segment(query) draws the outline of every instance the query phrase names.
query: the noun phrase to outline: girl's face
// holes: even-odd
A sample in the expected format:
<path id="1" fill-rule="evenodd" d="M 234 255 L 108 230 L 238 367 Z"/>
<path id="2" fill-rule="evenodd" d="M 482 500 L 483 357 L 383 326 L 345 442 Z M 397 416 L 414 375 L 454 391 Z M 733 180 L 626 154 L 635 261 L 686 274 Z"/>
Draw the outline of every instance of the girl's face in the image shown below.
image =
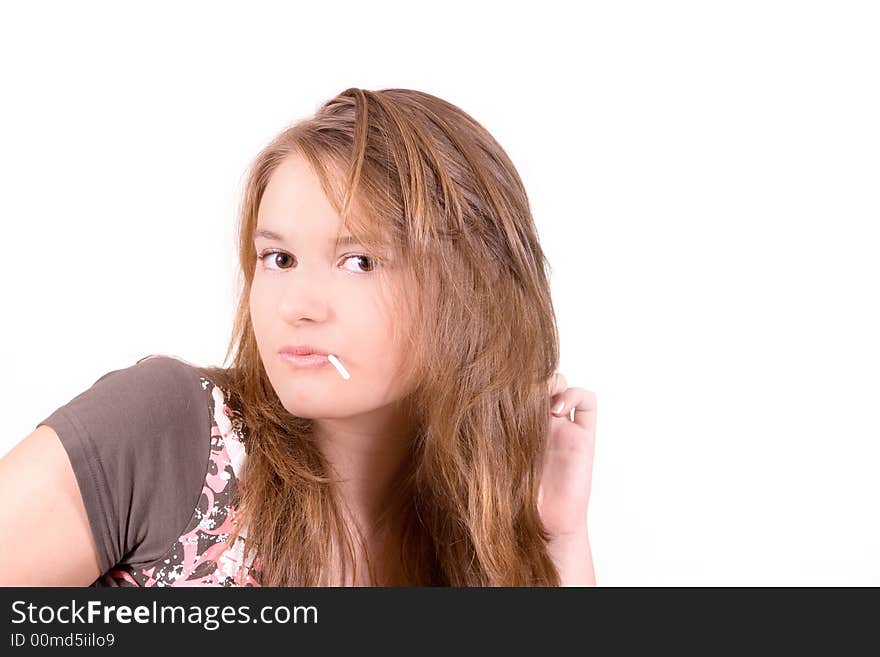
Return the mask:
<path id="1" fill-rule="evenodd" d="M 392 268 L 394 263 L 379 260 L 357 243 L 344 243 L 347 230 L 341 234 L 339 248 L 333 246 L 343 223 L 323 193 L 320 181 L 307 161 L 297 154 L 287 157 L 272 174 L 259 206 L 254 246 L 257 259 L 249 302 L 251 318 L 260 355 L 269 379 L 286 410 L 301 418 L 344 418 L 376 410 L 398 401 L 405 393 L 398 372 L 404 353 L 402 338 L 409 328 L 405 317 L 396 317 L 387 296 L 399 292 L 400 279 Z M 351 377 L 346 381 L 330 362 L 318 368 L 299 367 L 283 360 L 278 351 L 286 345 L 308 345 L 336 355 Z M 390 286 L 380 286 L 377 270 L 384 266 Z M 260 235 L 260 231 L 275 233 L 278 237 Z"/>

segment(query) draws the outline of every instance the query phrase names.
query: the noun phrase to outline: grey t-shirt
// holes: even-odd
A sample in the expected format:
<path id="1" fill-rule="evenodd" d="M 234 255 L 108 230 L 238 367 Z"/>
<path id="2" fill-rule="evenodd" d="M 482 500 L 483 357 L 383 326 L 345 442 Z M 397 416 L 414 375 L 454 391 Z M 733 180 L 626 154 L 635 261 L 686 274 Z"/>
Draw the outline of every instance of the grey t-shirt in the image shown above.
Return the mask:
<path id="1" fill-rule="evenodd" d="M 229 535 L 217 529 L 230 521 L 234 511 L 229 504 L 244 457 L 243 443 L 230 421 L 234 414 L 225 402 L 225 392 L 203 377 L 185 361 L 162 355 L 150 355 L 131 366 L 105 373 L 92 386 L 39 422 L 54 428 L 70 458 L 97 548 L 101 576 L 91 586 L 174 585 L 184 578 L 187 586 L 238 585 L 234 577 L 223 577 L 226 569 L 217 568 L 225 554 L 221 542 Z M 210 568 L 202 557 L 211 552 Z"/>

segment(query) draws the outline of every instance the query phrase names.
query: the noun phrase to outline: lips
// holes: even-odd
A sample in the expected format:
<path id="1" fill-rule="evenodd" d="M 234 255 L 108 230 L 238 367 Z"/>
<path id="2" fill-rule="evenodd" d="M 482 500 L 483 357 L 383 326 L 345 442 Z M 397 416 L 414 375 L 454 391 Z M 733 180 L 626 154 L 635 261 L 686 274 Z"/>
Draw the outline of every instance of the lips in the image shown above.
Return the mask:
<path id="1" fill-rule="evenodd" d="M 287 345 L 279 349 L 279 354 L 300 355 L 300 356 L 314 354 L 314 355 L 325 356 L 331 353 L 327 350 L 313 345 Z"/>
<path id="2" fill-rule="evenodd" d="M 322 367 L 331 364 L 327 356 L 313 353 L 307 354 L 297 355 L 285 352 L 280 354 L 279 357 L 283 362 L 296 367 L 305 367 L 309 368 L 316 367 Z"/>

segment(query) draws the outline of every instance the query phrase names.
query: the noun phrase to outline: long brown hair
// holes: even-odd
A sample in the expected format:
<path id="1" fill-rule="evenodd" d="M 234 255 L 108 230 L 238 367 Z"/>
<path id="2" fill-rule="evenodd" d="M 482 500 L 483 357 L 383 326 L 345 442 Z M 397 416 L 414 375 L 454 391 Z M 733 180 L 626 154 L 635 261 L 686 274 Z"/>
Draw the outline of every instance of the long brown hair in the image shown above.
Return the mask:
<path id="1" fill-rule="evenodd" d="M 326 586 L 325 573 L 331 558 L 331 539 L 353 558 L 355 548 L 344 520 L 331 468 L 311 437 L 312 421 L 288 413 L 270 383 L 259 355 L 249 311 L 249 295 L 257 261 L 252 242 L 261 197 L 277 164 L 296 153 L 310 161 L 342 223 L 363 245 L 378 252 L 393 250 L 417 293 L 396 299 L 401 312 L 412 313 L 415 328 L 409 339 L 407 371 L 415 385 L 407 403 L 418 423 L 408 456 L 398 475 L 393 513 L 403 536 L 400 558 L 407 584 L 469 586 L 559 586 L 559 575 L 546 550 L 547 535 L 536 509 L 543 444 L 549 425 L 549 379 L 559 366 L 558 334 L 549 286 L 549 265 L 540 246 L 523 183 L 504 150 L 481 124 L 455 105 L 427 93 L 408 89 L 367 90 L 351 87 L 322 105 L 313 116 L 287 127 L 260 151 L 249 171 L 240 209 L 238 233 L 241 289 L 225 366 L 196 369 L 229 392 L 229 405 L 241 411 L 248 454 L 242 484 L 236 491 L 239 524 L 230 542 L 247 526 L 245 555 L 255 550 L 262 586 Z M 377 585 L 369 557 L 370 581 Z"/>

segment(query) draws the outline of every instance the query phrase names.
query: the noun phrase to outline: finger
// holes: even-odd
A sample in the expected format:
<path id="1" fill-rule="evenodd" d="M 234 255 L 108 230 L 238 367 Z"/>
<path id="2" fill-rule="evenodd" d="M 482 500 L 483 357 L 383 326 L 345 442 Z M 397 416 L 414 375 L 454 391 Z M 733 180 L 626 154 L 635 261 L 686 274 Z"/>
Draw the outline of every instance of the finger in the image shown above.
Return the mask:
<path id="1" fill-rule="evenodd" d="M 548 390 L 551 401 L 558 394 L 566 390 L 568 386 L 566 378 L 559 372 L 555 372 L 548 380 Z"/>
<path id="2" fill-rule="evenodd" d="M 574 407 L 574 416 L 573 421 L 591 435 L 595 436 L 597 409 L 597 398 L 594 392 L 584 390 L 580 400 Z"/>
<path id="3" fill-rule="evenodd" d="M 595 415 L 596 407 L 596 394 L 582 388 L 574 387 L 568 389 L 557 397 L 552 406 L 552 413 L 559 417 L 569 416 L 574 409 L 574 416 L 573 421 L 583 427 L 588 428 L 591 421 L 590 417 L 588 417 L 591 412 Z M 556 406 L 562 401 L 562 409 Z M 596 418 L 592 418 L 593 426 Z"/>
<path id="4" fill-rule="evenodd" d="M 551 399 L 551 411 L 553 415 L 560 417 L 569 416 L 572 409 L 576 406 L 580 399 L 580 393 L 584 390 L 580 388 L 568 388 Z"/>

